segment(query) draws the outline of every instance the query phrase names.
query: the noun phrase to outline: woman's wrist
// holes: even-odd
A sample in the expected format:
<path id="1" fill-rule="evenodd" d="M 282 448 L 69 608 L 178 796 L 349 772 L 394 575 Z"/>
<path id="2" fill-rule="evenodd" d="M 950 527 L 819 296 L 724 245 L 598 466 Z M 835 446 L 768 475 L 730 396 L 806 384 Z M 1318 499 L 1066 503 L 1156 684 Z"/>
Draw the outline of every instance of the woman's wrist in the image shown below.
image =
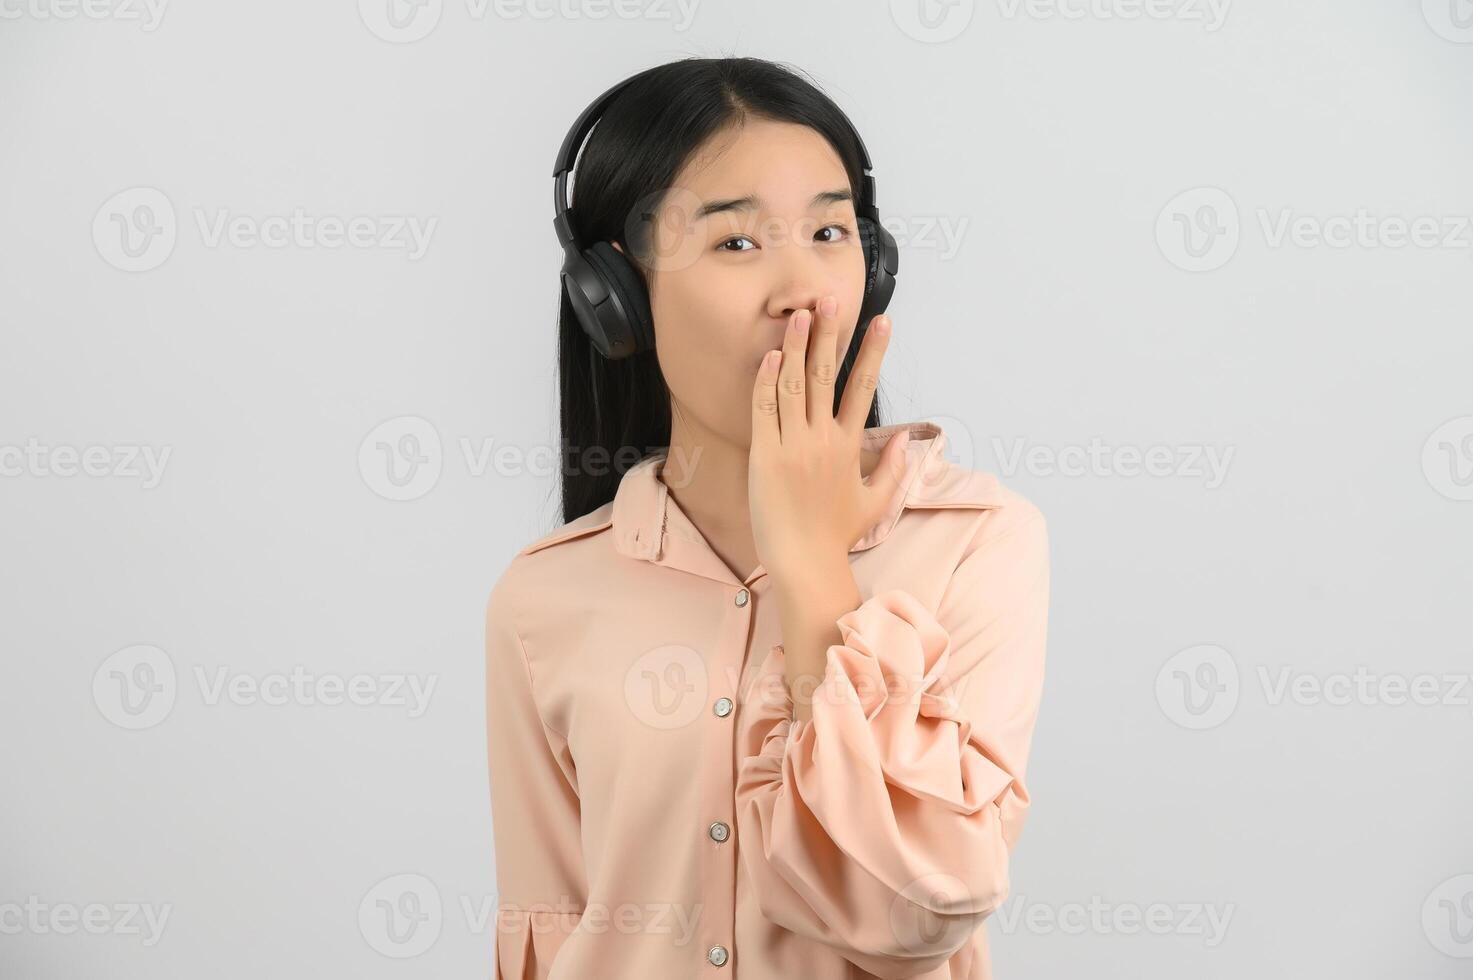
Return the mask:
<path id="1" fill-rule="evenodd" d="M 811 702 L 823 679 L 828 647 L 843 640 L 836 621 L 863 601 L 846 556 L 841 561 L 832 557 L 825 560 L 815 560 L 774 577 L 774 594 L 779 606 L 785 661 L 785 681 L 794 704 L 794 717 L 803 721 L 811 717 Z"/>

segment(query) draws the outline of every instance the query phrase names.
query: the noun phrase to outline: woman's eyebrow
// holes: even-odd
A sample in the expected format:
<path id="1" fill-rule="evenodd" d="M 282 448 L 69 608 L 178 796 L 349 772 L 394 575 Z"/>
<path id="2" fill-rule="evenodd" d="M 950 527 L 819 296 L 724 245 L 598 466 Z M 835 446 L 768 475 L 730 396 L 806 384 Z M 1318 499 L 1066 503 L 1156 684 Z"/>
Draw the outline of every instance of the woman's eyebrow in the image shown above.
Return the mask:
<path id="1" fill-rule="evenodd" d="M 738 198 L 713 200 L 699 207 L 693 217 L 696 221 L 716 213 L 738 211 L 748 211 L 761 208 L 763 204 L 760 198 L 754 195 L 748 195 Z M 821 192 L 815 195 L 808 206 L 810 210 L 822 206 L 827 206 L 852 200 L 852 195 L 848 188 Z"/>

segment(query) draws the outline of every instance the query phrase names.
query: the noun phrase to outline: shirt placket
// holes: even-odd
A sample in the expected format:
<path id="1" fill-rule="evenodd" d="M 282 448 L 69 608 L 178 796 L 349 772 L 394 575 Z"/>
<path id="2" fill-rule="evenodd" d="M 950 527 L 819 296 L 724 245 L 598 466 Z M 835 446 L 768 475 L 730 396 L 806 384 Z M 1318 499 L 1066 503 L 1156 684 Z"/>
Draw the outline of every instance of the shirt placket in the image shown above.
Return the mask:
<path id="1" fill-rule="evenodd" d="M 689 832 L 698 835 L 702 888 L 698 916 L 703 972 L 713 977 L 734 975 L 738 846 L 736 838 L 735 790 L 739 687 L 756 626 L 760 585 L 768 574 L 760 564 L 743 582 L 729 569 L 673 501 L 663 483 L 655 483 L 654 531 L 631 543 L 632 553 L 672 569 L 702 578 L 713 591 L 714 649 L 705 652 L 707 675 L 707 705 L 702 712 L 698 751 L 701 810 Z"/>
<path id="2" fill-rule="evenodd" d="M 734 957 L 737 858 L 734 757 L 737 729 L 738 686 L 755 622 L 756 598 L 751 579 L 747 584 L 721 584 L 723 611 L 717 633 L 716 648 L 710 656 L 708 696 L 710 703 L 702 740 L 701 797 L 704 809 L 695 832 L 701 833 L 703 900 L 706 904 L 703 935 L 707 969 L 713 972 L 731 970 Z"/>

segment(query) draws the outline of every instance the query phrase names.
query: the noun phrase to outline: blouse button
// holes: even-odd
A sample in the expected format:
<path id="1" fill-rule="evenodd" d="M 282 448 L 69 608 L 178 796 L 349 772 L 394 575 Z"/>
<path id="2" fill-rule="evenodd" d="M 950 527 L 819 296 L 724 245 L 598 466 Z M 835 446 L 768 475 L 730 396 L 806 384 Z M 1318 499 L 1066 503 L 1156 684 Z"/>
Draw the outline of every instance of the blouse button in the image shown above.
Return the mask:
<path id="1" fill-rule="evenodd" d="M 749 597 L 749 593 L 747 589 L 743 588 L 735 595 L 735 605 L 738 607 L 743 607 L 748 604 Z"/>
<path id="2" fill-rule="evenodd" d="M 726 717 L 733 711 L 733 702 L 730 698 L 722 697 L 717 700 L 713 706 L 714 713 L 719 717 Z"/>
<path id="3" fill-rule="evenodd" d="M 728 952 L 724 946 L 720 945 L 712 946 L 708 953 L 708 961 L 712 964 L 719 967 L 725 964 L 728 959 Z"/>
<path id="4" fill-rule="evenodd" d="M 708 832 L 710 837 L 717 842 L 724 842 L 729 838 L 730 832 L 730 827 L 725 823 L 719 821 L 711 824 Z"/>

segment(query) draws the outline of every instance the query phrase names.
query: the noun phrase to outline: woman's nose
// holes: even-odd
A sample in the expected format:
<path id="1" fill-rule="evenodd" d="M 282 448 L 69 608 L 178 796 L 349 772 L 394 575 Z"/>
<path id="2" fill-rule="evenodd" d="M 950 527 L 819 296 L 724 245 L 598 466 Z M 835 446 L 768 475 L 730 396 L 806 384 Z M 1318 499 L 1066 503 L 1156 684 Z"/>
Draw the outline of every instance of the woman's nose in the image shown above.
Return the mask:
<path id="1" fill-rule="evenodd" d="M 834 290 L 824 276 L 822 267 L 814 254 L 815 249 L 790 244 L 778 250 L 781 254 L 773 260 L 776 279 L 772 307 L 773 315 L 786 319 L 801 308 L 816 311 L 820 299 Z"/>

